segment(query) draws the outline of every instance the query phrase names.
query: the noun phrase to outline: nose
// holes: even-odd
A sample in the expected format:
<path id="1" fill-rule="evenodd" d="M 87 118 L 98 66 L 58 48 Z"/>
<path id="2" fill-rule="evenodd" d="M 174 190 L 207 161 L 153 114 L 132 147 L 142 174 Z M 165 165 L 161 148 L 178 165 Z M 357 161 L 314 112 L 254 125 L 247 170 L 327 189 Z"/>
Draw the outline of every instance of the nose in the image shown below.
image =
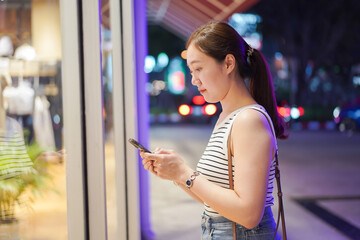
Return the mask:
<path id="1" fill-rule="evenodd" d="M 200 81 L 198 77 L 194 74 L 193 76 L 192 74 L 192 78 L 191 81 L 192 85 L 196 86 L 200 85 L 201 82 Z"/>

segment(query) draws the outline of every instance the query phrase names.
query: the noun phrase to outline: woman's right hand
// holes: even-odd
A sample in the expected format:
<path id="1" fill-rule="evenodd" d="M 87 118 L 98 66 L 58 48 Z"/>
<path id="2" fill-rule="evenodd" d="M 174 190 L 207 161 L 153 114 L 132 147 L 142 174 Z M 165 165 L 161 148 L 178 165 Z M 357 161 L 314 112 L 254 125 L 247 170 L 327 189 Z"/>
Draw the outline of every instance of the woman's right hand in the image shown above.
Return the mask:
<path id="1" fill-rule="evenodd" d="M 147 170 L 156 175 L 156 172 L 154 170 L 154 161 L 149 159 L 146 159 L 144 155 L 145 153 L 144 151 L 140 151 L 140 155 L 143 160 L 142 163 L 143 165 L 145 170 Z M 152 153 L 156 153 L 159 149 L 160 148 L 156 148 Z"/>
<path id="2" fill-rule="evenodd" d="M 174 151 L 165 149 L 157 148 L 154 152 L 150 153 L 141 152 L 141 157 L 143 158 L 143 162 L 144 168 L 155 174 L 157 176 L 163 179 L 169 180 L 177 182 L 185 182 L 188 178 L 194 171 L 186 165 L 181 157 Z"/>

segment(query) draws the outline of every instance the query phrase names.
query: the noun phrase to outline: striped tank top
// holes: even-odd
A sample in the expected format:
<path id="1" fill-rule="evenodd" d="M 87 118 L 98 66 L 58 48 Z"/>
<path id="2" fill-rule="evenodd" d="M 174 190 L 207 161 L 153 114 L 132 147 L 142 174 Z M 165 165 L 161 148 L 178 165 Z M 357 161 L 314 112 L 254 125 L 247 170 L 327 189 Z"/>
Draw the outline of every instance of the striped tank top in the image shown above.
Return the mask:
<path id="1" fill-rule="evenodd" d="M 197 165 L 197 171 L 210 181 L 224 188 L 229 188 L 228 160 L 227 147 L 227 140 L 235 118 L 239 114 L 244 110 L 250 108 L 259 111 L 265 115 L 272 129 L 273 135 L 276 136 L 271 119 L 264 108 L 257 104 L 256 104 L 243 107 L 236 110 L 227 116 L 221 123 L 217 123 L 212 133 L 207 146 Z M 265 206 L 270 206 L 274 204 L 274 199 L 272 195 L 273 189 L 273 183 L 275 175 L 275 156 L 272 160 L 268 180 L 268 185 L 266 197 Z M 204 202 L 205 213 L 211 216 L 219 216 L 221 215 Z M 276 149 L 277 149 L 276 137 L 275 136 Z M 233 169 L 234 165 L 232 165 Z"/>

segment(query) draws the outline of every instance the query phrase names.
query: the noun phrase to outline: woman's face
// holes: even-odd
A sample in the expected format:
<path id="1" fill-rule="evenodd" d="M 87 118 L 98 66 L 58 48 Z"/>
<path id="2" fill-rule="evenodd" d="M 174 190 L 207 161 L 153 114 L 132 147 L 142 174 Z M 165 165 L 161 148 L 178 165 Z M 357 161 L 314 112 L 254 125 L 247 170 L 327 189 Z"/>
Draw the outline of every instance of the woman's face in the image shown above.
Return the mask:
<path id="1" fill-rule="evenodd" d="M 230 85 L 227 79 L 226 67 L 225 63 L 219 63 L 213 58 L 207 55 L 202 52 L 192 43 L 187 50 L 187 64 L 190 70 L 192 77 L 192 84 L 197 87 L 199 91 L 204 97 L 207 102 L 211 103 L 215 103 L 221 101 L 226 95 L 229 89 Z"/>

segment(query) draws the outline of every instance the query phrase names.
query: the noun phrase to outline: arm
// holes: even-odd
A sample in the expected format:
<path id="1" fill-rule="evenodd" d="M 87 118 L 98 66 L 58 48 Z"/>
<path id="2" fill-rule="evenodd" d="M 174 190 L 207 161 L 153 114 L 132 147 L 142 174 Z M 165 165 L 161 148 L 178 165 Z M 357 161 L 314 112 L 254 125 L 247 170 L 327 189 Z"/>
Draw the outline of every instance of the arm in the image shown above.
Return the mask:
<path id="1" fill-rule="evenodd" d="M 175 184 L 183 190 L 191 197 L 199 202 L 203 204 L 204 202 L 196 195 L 187 189 L 187 188 L 184 183 L 186 181 L 182 182 L 173 180 Z M 154 162 L 155 161 L 151 160 L 144 159 L 143 162 L 144 168 L 149 171 L 153 174 L 157 176 L 158 176 L 157 172 L 154 169 Z M 158 154 L 167 154 L 174 153 L 176 152 L 167 150 L 163 150 L 157 147 L 153 153 Z M 143 159 L 144 157 L 144 152 L 141 151 L 140 154 Z"/>
<path id="2" fill-rule="evenodd" d="M 251 109 L 245 111 L 236 118 L 233 127 L 231 136 L 232 150 L 234 157 L 233 161 L 234 165 L 234 190 L 225 189 L 209 182 L 203 176 L 195 180 L 194 185 L 191 190 L 205 202 L 222 215 L 248 228 L 254 228 L 259 222 L 263 214 L 264 207 L 267 190 L 267 186 L 270 164 L 274 154 L 273 150 L 275 145 L 273 136 L 269 125 L 264 115 L 256 111 Z"/>
<path id="3" fill-rule="evenodd" d="M 232 131 L 232 142 L 234 157 L 234 190 L 226 189 L 210 182 L 204 176 L 199 176 L 195 179 L 190 191 L 202 201 L 206 203 L 223 216 L 248 228 L 253 228 L 258 224 L 262 217 L 267 189 L 267 183 L 270 165 L 273 154 L 274 140 L 267 119 L 260 113 L 254 110 L 246 110 L 235 119 Z M 162 178 L 184 183 L 194 171 L 187 166 L 175 152 L 171 151 L 166 151 L 161 154 L 144 154 L 144 158 L 155 160 L 154 169 L 155 174 Z"/>
<path id="4" fill-rule="evenodd" d="M 200 198 L 195 194 L 191 191 L 189 191 L 185 185 L 184 186 L 183 182 L 181 183 L 177 183 L 179 187 L 183 190 L 191 197 L 201 203 L 204 204 L 203 200 Z M 192 171 L 191 174 L 193 173 Z"/>

